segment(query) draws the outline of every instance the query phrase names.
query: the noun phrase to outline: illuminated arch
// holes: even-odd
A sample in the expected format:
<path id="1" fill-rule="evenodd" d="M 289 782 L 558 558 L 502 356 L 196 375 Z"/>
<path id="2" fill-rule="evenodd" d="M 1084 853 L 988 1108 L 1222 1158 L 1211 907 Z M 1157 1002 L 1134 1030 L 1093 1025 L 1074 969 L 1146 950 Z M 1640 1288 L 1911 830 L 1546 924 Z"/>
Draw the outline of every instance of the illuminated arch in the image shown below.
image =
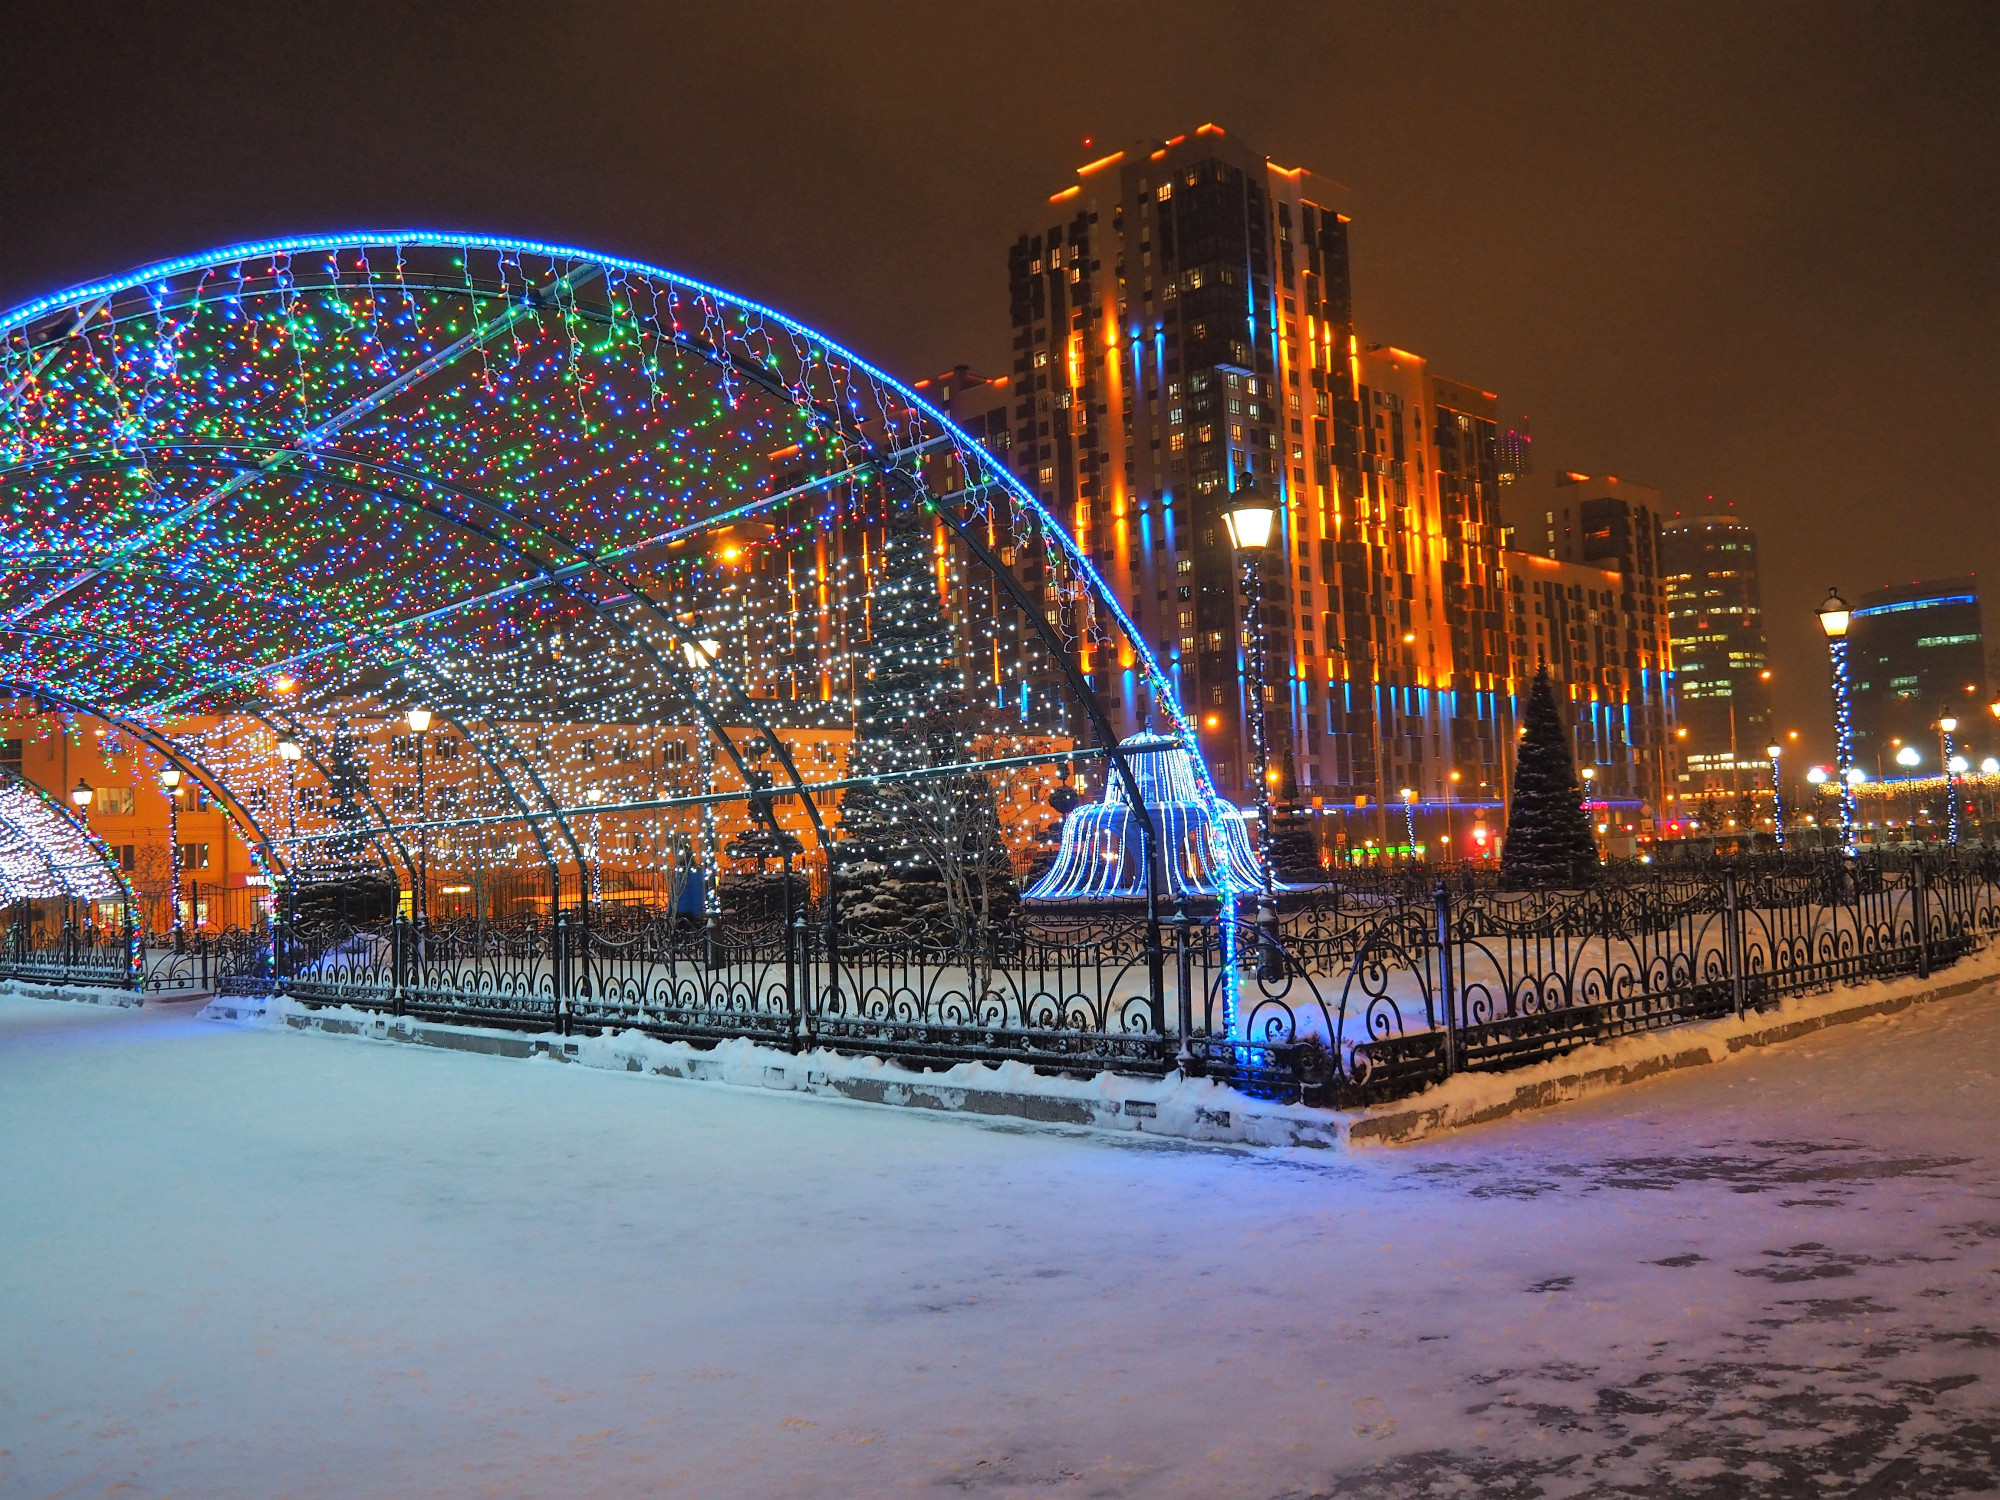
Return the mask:
<path id="1" fill-rule="evenodd" d="M 175 756 L 202 765 L 278 868 L 450 859 L 558 870 L 638 844 L 689 778 L 664 773 L 674 747 L 698 742 L 708 791 L 775 786 L 808 845 L 829 839 L 825 814 L 794 751 L 815 728 L 837 727 L 866 609 L 869 531 L 916 506 L 935 513 L 944 577 L 972 580 L 951 602 L 954 630 L 1026 641 L 997 672 L 1039 672 L 1021 715 L 1098 747 L 1137 797 L 1131 769 L 1080 674 L 1079 655 L 1105 652 L 1138 668 L 1161 728 L 1188 749 L 1205 798 L 1216 796 L 1170 681 L 1089 558 L 996 457 L 896 380 L 779 312 L 653 266 L 570 247 L 486 236 L 414 232 L 297 237 L 235 246 L 67 290 L 0 316 L 0 682 L 152 730 Z M 420 702 L 438 713 L 422 817 L 410 803 L 402 712 Z M 281 736 L 303 747 L 289 767 L 275 754 Z"/>
<path id="2" fill-rule="evenodd" d="M 129 915 L 132 903 L 131 890 L 108 847 L 46 792 L 11 770 L 0 769 L 0 905 L 22 900 L 115 903 Z"/>

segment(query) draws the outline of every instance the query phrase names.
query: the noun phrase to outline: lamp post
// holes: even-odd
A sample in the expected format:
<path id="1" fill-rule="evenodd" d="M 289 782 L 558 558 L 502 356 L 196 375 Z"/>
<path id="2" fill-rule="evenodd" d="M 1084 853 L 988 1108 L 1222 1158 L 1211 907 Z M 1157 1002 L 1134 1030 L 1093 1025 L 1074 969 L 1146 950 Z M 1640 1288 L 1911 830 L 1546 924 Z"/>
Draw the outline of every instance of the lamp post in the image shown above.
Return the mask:
<path id="1" fill-rule="evenodd" d="M 1857 803 L 1853 780 L 1848 774 L 1853 768 L 1851 687 L 1848 669 L 1846 636 L 1851 616 L 1850 608 L 1833 587 L 1818 610 L 1818 618 L 1829 645 L 1835 704 L 1836 762 L 1840 777 L 1843 851 L 1851 856 L 1857 853 L 1855 834 Z"/>
<path id="2" fill-rule="evenodd" d="M 1781 744 L 1774 742 L 1766 746 L 1771 772 L 1774 834 L 1777 847 L 1781 850 L 1786 847 L 1786 837 L 1784 824 L 1780 767 L 1780 758 L 1783 748 Z"/>
<path id="3" fill-rule="evenodd" d="M 69 793 L 69 800 L 75 808 L 79 822 L 88 830 L 87 810 L 94 799 L 94 790 L 82 777 Z M 74 932 L 74 899 L 66 899 L 64 903 L 64 935 L 63 940 L 65 959 L 67 963 L 70 949 L 70 942 Z"/>
<path id="4" fill-rule="evenodd" d="M 1600 859 L 1603 854 L 1602 842 L 1598 830 L 1593 793 L 1596 768 L 1592 766 L 1582 767 L 1580 774 L 1584 784 L 1584 809 L 1592 831 L 1593 841 L 1599 845 Z"/>
<path id="5" fill-rule="evenodd" d="M 1405 808 L 1406 828 L 1406 845 L 1409 858 L 1414 864 L 1417 854 L 1414 826 L 1414 803 L 1416 796 L 1416 788 L 1404 787 L 1399 790 Z"/>
<path id="6" fill-rule="evenodd" d="M 1915 830 L 1916 810 L 1914 792 L 1911 783 L 1914 778 L 1906 776 L 1904 780 L 1906 804 L 1906 834 L 1908 841 L 1915 843 Z M 1921 762 L 1921 754 L 1914 746 L 1904 745 L 1895 755 L 1895 762 L 1907 771 L 1914 772 Z"/>
<path id="7" fill-rule="evenodd" d="M 1455 769 L 1449 772 L 1444 784 L 1445 839 L 1447 860 L 1455 861 L 1457 857 L 1452 820 L 1452 804 L 1451 797 L 1453 785 L 1461 779 L 1461 773 Z"/>
<path id="8" fill-rule="evenodd" d="M 713 803 L 703 802 L 701 810 L 702 845 L 701 856 L 702 899 L 704 918 L 712 924 L 720 917 L 718 832 Z M 705 638 L 681 643 L 682 656 L 691 672 L 700 673 L 711 669 L 719 659 L 721 646 L 718 640 Z M 697 739 L 697 772 L 703 793 L 714 791 L 714 736 L 704 733 Z M 836 905 L 829 894 L 826 906 L 830 931 Z"/>
<path id="9" fill-rule="evenodd" d="M 429 709 L 419 706 L 407 710 L 406 721 L 416 741 L 417 775 L 417 811 L 419 826 L 419 849 L 414 914 L 419 930 L 423 927 L 427 912 L 428 842 L 429 837 L 425 775 L 425 737 L 433 716 Z"/>
<path id="10" fill-rule="evenodd" d="M 1825 767 L 1814 765 L 1806 772 L 1806 780 L 1813 790 L 1811 799 L 1814 810 L 1808 821 L 1819 825 L 1824 809 L 1819 799 L 1823 794 L 1823 789 L 1830 776 Z M 1815 826 L 1814 847 L 1824 849 L 1823 826 Z"/>
<path id="11" fill-rule="evenodd" d="M 1246 473 L 1224 517 L 1232 544 L 1243 562 L 1250 629 L 1245 631 L 1247 691 L 1251 706 L 1249 718 L 1256 764 L 1259 823 L 1259 856 L 1263 871 L 1263 896 L 1267 907 L 1274 893 L 1269 841 L 1271 817 L 1269 750 L 1265 705 L 1266 679 L 1261 577 L 1263 557 L 1273 531 L 1277 512 L 1258 490 L 1253 477 Z"/>
<path id="12" fill-rule="evenodd" d="M 296 817 L 296 768 L 303 755 L 303 748 L 296 740 L 286 737 L 279 740 L 276 747 L 278 755 L 286 769 L 288 797 L 288 826 L 290 835 L 296 837 L 297 830 Z"/>
<path id="13" fill-rule="evenodd" d="M 180 843 L 178 837 L 178 810 L 182 773 L 177 767 L 168 764 L 159 771 L 158 780 L 167 800 L 169 819 L 170 877 L 170 922 L 175 952 L 181 952 L 184 944 L 181 893 Z"/>
<path id="14" fill-rule="evenodd" d="M 1948 844 L 1955 847 L 1959 843 L 1960 831 L 1959 799 L 1956 776 L 1965 763 L 1956 756 L 1953 735 L 1959 724 L 1955 716 L 1945 715 L 1936 722 L 1940 734 L 1941 764 L 1944 770 L 1948 805 L 1947 836 Z"/>

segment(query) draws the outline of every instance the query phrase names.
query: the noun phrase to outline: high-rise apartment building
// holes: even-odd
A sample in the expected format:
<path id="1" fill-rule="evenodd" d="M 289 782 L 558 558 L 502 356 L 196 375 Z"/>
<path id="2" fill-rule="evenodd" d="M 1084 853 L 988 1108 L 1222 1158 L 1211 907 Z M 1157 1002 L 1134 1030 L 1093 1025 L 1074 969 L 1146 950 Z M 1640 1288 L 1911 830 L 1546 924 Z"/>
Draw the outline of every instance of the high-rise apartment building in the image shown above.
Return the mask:
<path id="1" fill-rule="evenodd" d="M 1680 779 L 1687 792 L 1740 791 L 1758 788 L 1769 774 L 1765 751 L 1774 729 L 1755 531 L 1727 509 L 1671 518 L 1661 529 L 1660 546 L 1662 579 L 1666 592 L 1682 738 Z"/>
<path id="2" fill-rule="evenodd" d="M 1511 549 L 1503 555 L 1510 602 L 1512 651 L 1522 683 L 1546 667 L 1563 703 L 1576 763 L 1591 770 L 1591 797 L 1619 815 L 1611 832 L 1622 833 L 1629 823 L 1635 833 L 1646 808 L 1658 815 L 1663 807 L 1665 747 L 1634 723 L 1628 662 L 1632 642 L 1645 638 L 1650 622 L 1626 602 L 1633 597 L 1620 571 Z"/>
<path id="3" fill-rule="evenodd" d="M 1522 551 L 1607 575 L 1616 588 L 1578 576 L 1559 580 L 1567 617 L 1543 620 L 1552 631 L 1559 623 L 1571 642 L 1588 634 L 1587 670 L 1566 679 L 1556 651 L 1536 645 L 1523 655 L 1520 603 L 1535 573 L 1509 556 L 1510 592 L 1515 600 L 1516 674 L 1525 680 L 1545 661 L 1570 692 L 1572 725 L 1582 753 L 1590 755 L 1600 793 L 1608 787 L 1659 816 L 1678 784 L 1674 677 L 1665 586 L 1660 572 L 1659 491 L 1615 477 L 1561 471 L 1517 478 L 1508 488 L 1513 544 Z"/>
<path id="4" fill-rule="evenodd" d="M 1938 721 L 1947 715 L 1960 720 L 1959 743 L 1984 750 L 1993 734 L 1987 702 L 1982 620 L 1974 579 L 1969 576 L 1877 589 L 1862 596 L 1850 619 L 1848 646 L 1853 695 L 1853 738 L 1856 763 L 1871 777 L 1911 774 L 1896 764 L 1900 746 L 1914 747 L 1921 758 L 1916 774 L 1938 773 Z"/>
<path id="5" fill-rule="evenodd" d="M 1419 840 L 1435 852 L 1448 827 L 1469 853 L 1479 812 L 1496 825 L 1511 774 L 1517 702 L 1537 664 L 1509 598 L 1527 602 L 1527 572 L 1506 561 L 1499 497 L 1536 521 L 1515 542 L 1535 549 L 1564 509 L 1573 535 L 1549 554 L 1582 570 L 1542 600 L 1566 633 L 1553 665 L 1577 707 L 1580 751 L 1600 766 L 1602 794 L 1660 810 L 1672 761 L 1667 639 L 1657 557 L 1657 496 L 1624 483 L 1562 476 L 1561 500 L 1525 501 L 1534 468 L 1525 420 L 1502 436 L 1494 394 L 1435 375 L 1421 357 L 1356 336 L 1343 189 L 1298 169 L 1279 167 L 1212 125 L 1184 136 L 1139 144 L 1085 165 L 1008 252 L 1013 356 L 1009 456 L 1017 473 L 1090 553 L 1199 727 L 1206 757 L 1224 793 L 1247 804 L 1257 796 L 1249 710 L 1260 689 L 1266 701 L 1272 793 L 1321 812 L 1329 848 L 1404 843 L 1403 801 L 1416 802 Z M 1222 515 L 1245 482 L 1277 502 L 1277 536 L 1257 561 L 1262 618 L 1255 618 Z M 1150 720 L 1135 662 L 1081 634 L 1075 644 L 1113 726 L 1133 732 Z M 1265 644 L 1262 682 L 1251 669 L 1259 633 Z M 1572 623 L 1591 633 L 1572 648 Z"/>
<path id="6" fill-rule="evenodd" d="M 1361 343 L 1354 334 L 1343 189 L 1300 170 L 1279 167 L 1212 125 L 1186 135 L 1131 147 L 1080 168 L 1078 182 L 1051 196 L 1046 226 L 1022 235 L 1009 252 L 1015 471 L 1073 531 L 1134 617 L 1202 732 L 1205 754 L 1225 793 L 1248 802 L 1256 793 L 1248 694 L 1266 697 L 1272 790 L 1280 799 L 1314 803 L 1386 843 L 1401 821 L 1382 814 L 1408 788 L 1425 803 L 1500 798 L 1513 723 L 1500 556 L 1495 397 L 1432 375 L 1419 357 Z M 1246 481 L 1278 502 L 1278 534 L 1259 560 L 1262 619 L 1251 619 L 1243 572 L 1221 517 Z M 1136 730 L 1149 716 L 1130 663 L 1090 654 L 1093 684 L 1115 724 Z M 1266 640 L 1264 681 L 1250 680 L 1252 631 Z"/>
<path id="7" fill-rule="evenodd" d="M 1273 792 L 1286 797 L 1296 782 L 1297 700 L 1324 700 L 1324 672 L 1314 693 L 1294 667 L 1316 581 L 1293 582 L 1293 556 L 1310 575 L 1318 564 L 1316 523 L 1340 490 L 1335 468 L 1355 464 L 1352 334 L 1346 228 L 1335 187 L 1274 165 L 1211 125 L 1184 136 L 1116 152 L 1080 169 L 1078 182 L 1052 195 L 1046 227 L 1021 236 L 1008 254 L 1014 361 L 1015 470 L 1091 554 L 1203 728 L 1210 767 L 1232 795 L 1254 794 L 1246 693 L 1247 631 L 1264 631 Z M 1282 502 L 1280 532 L 1262 561 L 1263 620 L 1249 620 L 1243 580 L 1221 517 L 1245 477 Z M 1093 684 L 1115 726 L 1136 731 L 1151 715 L 1133 664 L 1085 648 Z M 1318 630 L 1312 633 L 1315 662 L 1324 660 Z"/>

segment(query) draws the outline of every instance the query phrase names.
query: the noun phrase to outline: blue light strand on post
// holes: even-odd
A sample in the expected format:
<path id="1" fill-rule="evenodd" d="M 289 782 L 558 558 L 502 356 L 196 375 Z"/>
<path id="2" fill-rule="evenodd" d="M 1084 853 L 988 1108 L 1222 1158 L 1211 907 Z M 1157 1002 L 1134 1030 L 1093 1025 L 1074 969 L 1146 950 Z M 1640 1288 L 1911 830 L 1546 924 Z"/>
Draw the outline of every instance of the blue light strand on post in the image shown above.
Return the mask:
<path id="1" fill-rule="evenodd" d="M 1947 836 L 1949 845 L 1955 847 L 1960 840 L 1960 815 L 1955 746 L 1953 732 L 1956 727 L 1956 718 L 1946 717 L 1939 721 L 1942 751 L 1942 760 L 1948 804 Z"/>
<path id="2" fill-rule="evenodd" d="M 1786 847 L 1786 836 L 1783 818 L 1782 789 L 1779 757 L 1774 746 L 1770 759 L 1773 795 L 1773 817 L 1775 841 L 1780 851 Z"/>

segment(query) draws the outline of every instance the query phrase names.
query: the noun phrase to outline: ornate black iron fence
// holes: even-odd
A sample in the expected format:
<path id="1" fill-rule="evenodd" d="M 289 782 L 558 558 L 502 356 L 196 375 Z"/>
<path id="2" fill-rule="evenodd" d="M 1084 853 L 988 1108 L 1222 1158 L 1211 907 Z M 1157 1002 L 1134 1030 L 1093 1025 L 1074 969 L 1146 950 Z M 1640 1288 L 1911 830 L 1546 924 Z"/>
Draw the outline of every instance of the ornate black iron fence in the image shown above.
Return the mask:
<path id="1" fill-rule="evenodd" d="M 0 979 L 16 979 L 32 983 L 126 989 L 135 986 L 137 944 L 129 927 L 97 921 L 93 903 L 64 899 L 22 899 L 8 906 L 5 949 L 0 954 Z"/>
<path id="2" fill-rule="evenodd" d="M 726 918 L 580 901 L 494 920 L 345 915 L 222 934 L 177 954 L 15 917 L 0 976 L 95 982 L 281 991 L 310 1006 L 343 1005 L 462 1024 L 560 1032 L 628 1030 L 705 1045 L 738 1036 L 793 1050 L 822 1046 L 933 1067 L 1009 1060 L 1064 1072 L 1207 1073 L 1264 1096 L 1355 1105 L 1407 1095 L 1460 1071 L 1504 1071 L 1607 1038 L 1766 1007 L 1783 995 L 1932 970 L 1962 957 L 2000 928 L 2000 850 L 1944 855 L 1790 857 L 1617 870 L 1590 891 L 1510 893 L 1481 878 L 1411 872 L 1284 898 L 1273 908 L 1178 913 L 1154 928 L 1138 912 L 1033 910 L 949 944 L 846 932 L 804 899 Z"/>
<path id="3" fill-rule="evenodd" d="M 1614 878 L 1581 892 L 1511 892 L 1441 880 L 1431 891 L 1313 904 L 1239 930 L 1240 946 L 1254 954 L 1254 982 L 1242 986 L 1233 1036 L 1245 1040 L 1220 1060 L 1256 1085 L 1317 1102 L 1356 1104 L 1408 1095 L 1460 1071 L 1495 1071 L 1526 1065 L 1601 1040 L 1770 1006 L 1782 996 L 1905 975 L 1924 976 L 1972 951 L 2000 928 L 2000 857 L 1982 849 L 1950 857 L 1772 859 L 1725 867 Z M 1206 1034 L 1213 1039 L 1227 970 L 1208 945 L 1197 949 L 1208 977 Z"/>

